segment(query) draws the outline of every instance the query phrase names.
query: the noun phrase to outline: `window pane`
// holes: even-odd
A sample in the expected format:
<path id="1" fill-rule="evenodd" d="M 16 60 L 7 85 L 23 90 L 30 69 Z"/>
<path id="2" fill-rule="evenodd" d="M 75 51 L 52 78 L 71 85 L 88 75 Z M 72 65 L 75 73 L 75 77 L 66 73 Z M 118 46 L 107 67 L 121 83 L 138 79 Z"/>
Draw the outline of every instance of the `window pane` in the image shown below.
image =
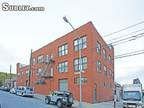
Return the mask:
<path id="1" fill-rule="evenodd" d="M 84 37 L 82 38 L 84 43 L 86 42 L 86 37 Z"/>
<path id="2" fill-rule="evenodd" d="M 74 43 L 74 45 L 78 45 L 78 40 L 75 40 Z"/>

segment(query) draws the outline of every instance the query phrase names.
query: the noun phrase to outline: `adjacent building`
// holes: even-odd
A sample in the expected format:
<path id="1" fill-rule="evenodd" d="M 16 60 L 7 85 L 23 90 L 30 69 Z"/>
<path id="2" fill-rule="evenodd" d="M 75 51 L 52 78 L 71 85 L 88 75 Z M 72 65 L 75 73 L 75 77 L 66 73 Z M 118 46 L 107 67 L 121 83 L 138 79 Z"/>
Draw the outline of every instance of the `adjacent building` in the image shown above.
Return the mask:
<path id="1" fill-rule="evenodd" d="M 112 100 L 113 98 L 114 82 L 114 50 L 112 46 L 111 45 L 107 45 L 100 35 L 96 30 L 92 22 L 88 22 L 88 23 L 65 35 L 48 44 L 37 50 L 32 52 L 31 65 L 24 66 L 19 63 L 17 65 L 17 86 L 24 85 L 24 86 L 28 86 L 30 80 L 30 86 L 34 88 L 36 93 L 45 95 L 50 93 L 51 91 L 56 90 L 68 90 L 73 93 L 75 99 L 79 101 L 79 74 L 77 74 L 80 70 L 81 66 L 83 71 L 82 76 L 82 95 L 83 101 L 91 103 L 106 101 Z M 81 50 L 81 61 L 80 63 L 79 52 Z"/>
<path id="2" fill-rule="evenodd" d="M 137 79 L 133 79 L 133 84 L 143 84 L 141 83 L 139 78 L 135 78 Z"/>

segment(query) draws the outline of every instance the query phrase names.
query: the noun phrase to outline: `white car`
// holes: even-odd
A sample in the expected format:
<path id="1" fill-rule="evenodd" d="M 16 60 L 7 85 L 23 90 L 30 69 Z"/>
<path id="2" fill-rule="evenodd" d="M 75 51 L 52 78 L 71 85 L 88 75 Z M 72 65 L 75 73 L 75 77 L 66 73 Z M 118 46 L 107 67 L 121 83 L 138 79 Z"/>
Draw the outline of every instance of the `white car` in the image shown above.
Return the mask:
<path id="1" fill-rule="evenodd" d="M 34 96 L 34 92 L 33 88 L 30 87 L 20 86 L 18 88 L 17 86 L 16 94 L 22 96 L 29 96 L 33 97 Z"/>
<path id="2" fill-rule="evenodd" d="M 16 88 L 11 88 L 9 92 L 13 94 L 16 94 Z"/>

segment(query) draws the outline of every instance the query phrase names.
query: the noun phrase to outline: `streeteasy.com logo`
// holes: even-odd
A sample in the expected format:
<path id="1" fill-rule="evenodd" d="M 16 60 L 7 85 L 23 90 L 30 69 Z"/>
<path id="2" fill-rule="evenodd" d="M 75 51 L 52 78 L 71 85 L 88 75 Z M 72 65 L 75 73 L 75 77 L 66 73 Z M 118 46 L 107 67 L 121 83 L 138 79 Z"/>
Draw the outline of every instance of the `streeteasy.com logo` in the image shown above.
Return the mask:
<path id="1" fill-rule="evenodd" d="M 45 7 L 36 6 L 24 5 L 10 5 L 9 3 L 5 2 L 1 4 L 1 10 L 4 11 L 44 11 L 45 9 Z"/>

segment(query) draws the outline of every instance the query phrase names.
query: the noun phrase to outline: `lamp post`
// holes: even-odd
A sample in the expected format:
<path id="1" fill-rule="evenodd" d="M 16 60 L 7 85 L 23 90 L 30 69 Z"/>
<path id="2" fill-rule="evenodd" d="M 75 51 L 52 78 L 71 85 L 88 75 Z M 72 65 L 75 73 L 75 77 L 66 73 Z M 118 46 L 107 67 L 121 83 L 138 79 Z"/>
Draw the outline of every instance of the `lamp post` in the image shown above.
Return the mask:
<path id="1" fill-rule="evenodd" d="M 29 71 L 28 76 L 29 74 L 28 79 L 28 84 L 29 88 L 31 85 L 30 81 L 31 83 L 31 77 L 32 71 L 31 73 L 32 69 L 32 65 L 31 67 L 32 63 L 32 50 L 31 48 L 30 58 Z"/>
<path id="2" fill-rule="evenodd" d="M 79 71 L 78 75 L 79 74 L 80 81 L 79 85 L 80 83 L 79 88 L 80 86 L 80 97 L 79 108 L 82 108 L 82 71 L 83 73 L 82 66 L 82 59 L 81 48 L 80 47 L 78 48 L 79 52 L 79 62 L 80 64 Z M 65 15 L 63 18 L 63 20 L 71 26 L 74 31 L 75 29 L 72 25 L 68 20 Z M 78 39 L 78 44 L 80 41 L 79 42 L 80 38 L 81 37 L 78 37 L 79 41 Z"/>
<path id="3" fill-rule="evenodd" d="M 11 75 L 12 66 L 10 64 L 10 85 L 9 85 L 11 89 L 12 86 L 12 82 L 11 84 L 12 80 L 11 82 L 12 78 L 12 73 Z"/>

